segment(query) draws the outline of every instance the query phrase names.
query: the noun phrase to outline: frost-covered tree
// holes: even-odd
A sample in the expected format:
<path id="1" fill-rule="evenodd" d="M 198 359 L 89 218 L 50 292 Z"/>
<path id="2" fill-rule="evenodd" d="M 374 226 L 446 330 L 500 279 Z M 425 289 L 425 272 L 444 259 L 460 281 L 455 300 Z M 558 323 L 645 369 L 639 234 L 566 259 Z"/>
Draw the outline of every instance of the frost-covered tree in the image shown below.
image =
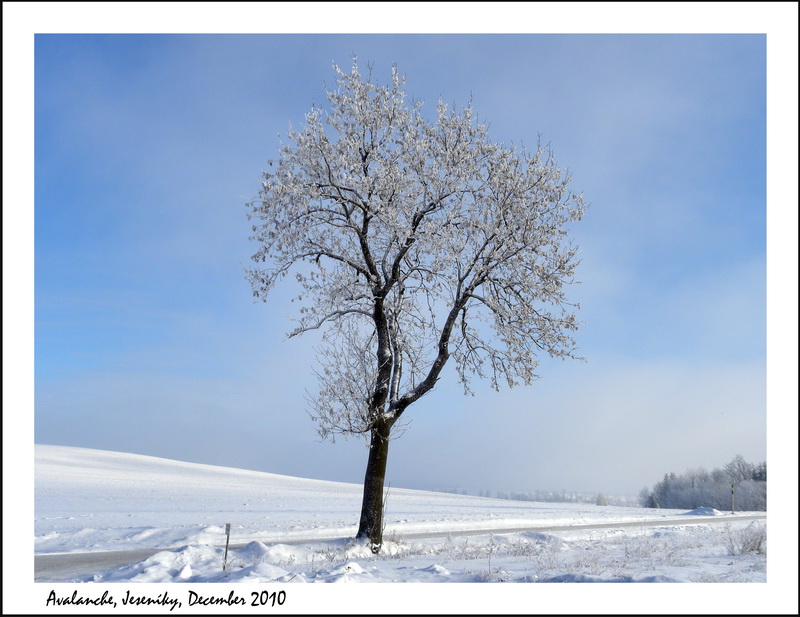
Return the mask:
<path id="1" fill-rule="evenodd" d="M 639 497 L 639 502 L 643 507 L 656 508 L 686 508 L 711 507 L 723 510 L 731 507 L 731 488 L 734 487 L 736 509 L 757 511 L 766 510 L 766 463 L 755 465 L 746 462 L 741 455 L 738 455 L 721 469 L 714 469 L 710 473 L 701 468 L 690 469 L 678 476 L 673 473 L 665 475 L 662 481 L 656 484 L 652 491 L 643 488 Z"/>
<path id="2" fill-rule="evenodd" d="M 317 329 L 323 332 L 319 358 L 319 389 L 309 407 L 323 437 L 360 434 L 370 442 L 358 535 L 378 551 L 382 543 L 383 491 L 390 435 L 409 406 L 433 389 L 450 360 L 467 393 L 471 377 L 487 378 L 495 388 L 533 382 L 539 353 L 561 358 L 574 357 L 575 305 L 568 302 L 564 292 L 577 264 L 576 249 L 567 239 L 568 223 L 582 218 L 584 199 L 568 190 L 569 176 L 557 167 L 549 148 L 540 146 L 532 152 L 491 142 L 486 127 L 475 120 L 471 105 L 457 112 L 440 101 L 433 119 L 426 119 L 420 102 L 407 102 L 403 79 L 393 67 L 390 85 L 379 85 L 361 75 L 355 60 L 349 74 L 336 66 L 337 86 L 327 92 L 328 111 L 313 106 L 302 129 L 290 131 L 277 160 L 269 162 L 258 198 L 247 205 L 258 250 L 252 258 L 259 264 L 247 273 L 255 296 L 264 301 L 278 280 L 292 273 L 299 283 L 299 316 L 292 337 Z"/>
<path id="3" fill-rule="evenodd" d="M 752 479 L 756 471 L 756 466 L 747 462 L 742 455 L 736 455 L 733 460 L 724 466 L 723 470 L 729 477 L 732 482 L 737 483 Z"/>

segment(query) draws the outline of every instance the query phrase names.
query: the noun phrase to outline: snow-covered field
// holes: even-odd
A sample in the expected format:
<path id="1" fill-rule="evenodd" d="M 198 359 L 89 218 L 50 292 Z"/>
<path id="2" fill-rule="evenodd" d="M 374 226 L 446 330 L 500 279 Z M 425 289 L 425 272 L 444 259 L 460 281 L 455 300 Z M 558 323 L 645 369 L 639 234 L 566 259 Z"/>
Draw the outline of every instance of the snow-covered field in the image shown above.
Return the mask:
<path id="1" fill-rule="evenodd" d="M 574 504 L 545 504 L 390 488 L 387 497 L 385 546 L 378 557 L 354 540 L 361 495 L 359 485 L 312 480 L 135 455 L 70 447 L 39 445 L 35 447 L 35 555 L 152 549 L 154 555 L 114 566 L 94 567 L 79 564 L 57 574 L 39 571 L 37 581 L 76 583 L 189 583 L 195 590 L 198 583 L 279 583 L 284 590 L 289 583 L 345 582 L 350 583 L 427 582 L 698 582 L 762 583 L 766 581 L 766 520 L 747 520 L 705 508 L 691 512 Z M 573 529 L 569 526 L 605 523 L 635 523 L 623 528 Z M 230 548 L 225 562 L 225 525 L 231 524 Z M 563 527 L 554 531 L 524 531 L 524 527 Z M 459 534 L 482 529 L 481 534 Z"/>

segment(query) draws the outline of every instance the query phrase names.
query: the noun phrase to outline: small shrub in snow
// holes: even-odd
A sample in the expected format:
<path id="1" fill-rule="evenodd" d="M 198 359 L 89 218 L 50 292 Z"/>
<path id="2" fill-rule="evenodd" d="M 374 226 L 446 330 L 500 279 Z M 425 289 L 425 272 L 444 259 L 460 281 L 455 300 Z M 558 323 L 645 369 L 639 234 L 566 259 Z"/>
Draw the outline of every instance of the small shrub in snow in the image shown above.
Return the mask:
<path id="1" fill-rule="evenodd" d="M 509 578 L 509 573 L 502 569 L 491 569 L 481 570 L 474 573 L 476 582 L 506 582 Z"/>
<path id="2" fill-rule="evenodd" d="M 587 572 L 597 572 L 600 567 L 600 553 L 595 546 L 590 546 L 577 551 L 573 560 L 571 566 L 579 570 Z"/>
<path id="3" fill-rule="evenodd" d="M 396 559 L 400 559 L 415 552 L 414 548 L 409 543 L 405 535 L 401 534 L 396 531 L 392 531 L 384 536 L 384 542 L 382 547 L 382 551 L 385 556 L 392 557 Z"/>
<path id="4" fill-rule="evenodd" d="M 763 524 L 752 523 L 745 528 L 736 531 L 731 530 L 730 526 L 726 526 L 725 545 L 729 554 L 733 556 L 751 554 L 766 555 L 766 529 Z"/>

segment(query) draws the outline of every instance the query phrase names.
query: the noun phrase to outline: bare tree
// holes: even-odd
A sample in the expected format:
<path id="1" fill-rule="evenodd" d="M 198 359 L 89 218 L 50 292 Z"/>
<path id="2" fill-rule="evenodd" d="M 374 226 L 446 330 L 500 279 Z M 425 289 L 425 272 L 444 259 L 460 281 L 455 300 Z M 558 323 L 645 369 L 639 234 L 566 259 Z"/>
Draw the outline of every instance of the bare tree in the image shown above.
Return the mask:
<path id="1" fill-rule="evenodd" d="M 756 466 L 747 462 L 740 453 L 734 457 L 730 462 L 723 467 L 723 470 L 728 476 L 732 482 L 737 483 L 752 479 L 756 471 Z"/>
<path id="2" fill-rule="evenodd" d="M 291 272 L 299 283 L 299 317 L 290 337 L 318 329 L 323 331 L 318 390 L 309 409 L 323 437 L 359 434 L 370 441 L 358 537 L 369 540 L 376 553 L 382 544 L 382 496 L 390 435 L 407 408 L 433 388 L 450 358 L 467 393 L 471 375 L 489 379 L 494 388 L 533 382 L 539 353 L 561 358 L 574 357 L 575 305 L 567 302 L 564 291 L 577 265 L 576 250 L 566 239 L 568 223 L 582 218 L 584 199 L 568 191 L 569 175 L 557 168 L 549 148 L 538 146 L 535 153 L 489 142 L 486 127 L 474 120 L 471 105 L 458 112 L 439 101 L 435 121 L 426 122 L 420 102 L 406 103 L 404 80 L 393 67 L 391 85 L 382 86 L 362 77 L 355 61 L 349 74 L 334 65 L 338 85 L 327 92 L 328 112 L 314 106 L 301 130 L 291 130 L 277 161 L 270 161 L 258 198 L 247 205 L 258 250 L 252 258 L 260 265 L 247 272 L 255 297 L 264 301 L 277 281 Z"/>

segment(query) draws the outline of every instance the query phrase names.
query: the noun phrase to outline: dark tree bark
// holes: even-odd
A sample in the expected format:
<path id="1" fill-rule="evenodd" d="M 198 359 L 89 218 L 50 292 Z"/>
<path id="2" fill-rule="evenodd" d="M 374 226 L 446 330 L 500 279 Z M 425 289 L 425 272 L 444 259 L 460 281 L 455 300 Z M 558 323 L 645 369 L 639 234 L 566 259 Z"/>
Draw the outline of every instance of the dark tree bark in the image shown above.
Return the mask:
<path id="1" fill-rule="evenodd" d="M 357 538 L 369 540 L 371 548 L 374 553 L 378 553 L 383 541 L 384 487 L 388 455 L 390 426 L 382 422 L 372 429 L 368 460 L 364 483 L 361 515 Z"/>

